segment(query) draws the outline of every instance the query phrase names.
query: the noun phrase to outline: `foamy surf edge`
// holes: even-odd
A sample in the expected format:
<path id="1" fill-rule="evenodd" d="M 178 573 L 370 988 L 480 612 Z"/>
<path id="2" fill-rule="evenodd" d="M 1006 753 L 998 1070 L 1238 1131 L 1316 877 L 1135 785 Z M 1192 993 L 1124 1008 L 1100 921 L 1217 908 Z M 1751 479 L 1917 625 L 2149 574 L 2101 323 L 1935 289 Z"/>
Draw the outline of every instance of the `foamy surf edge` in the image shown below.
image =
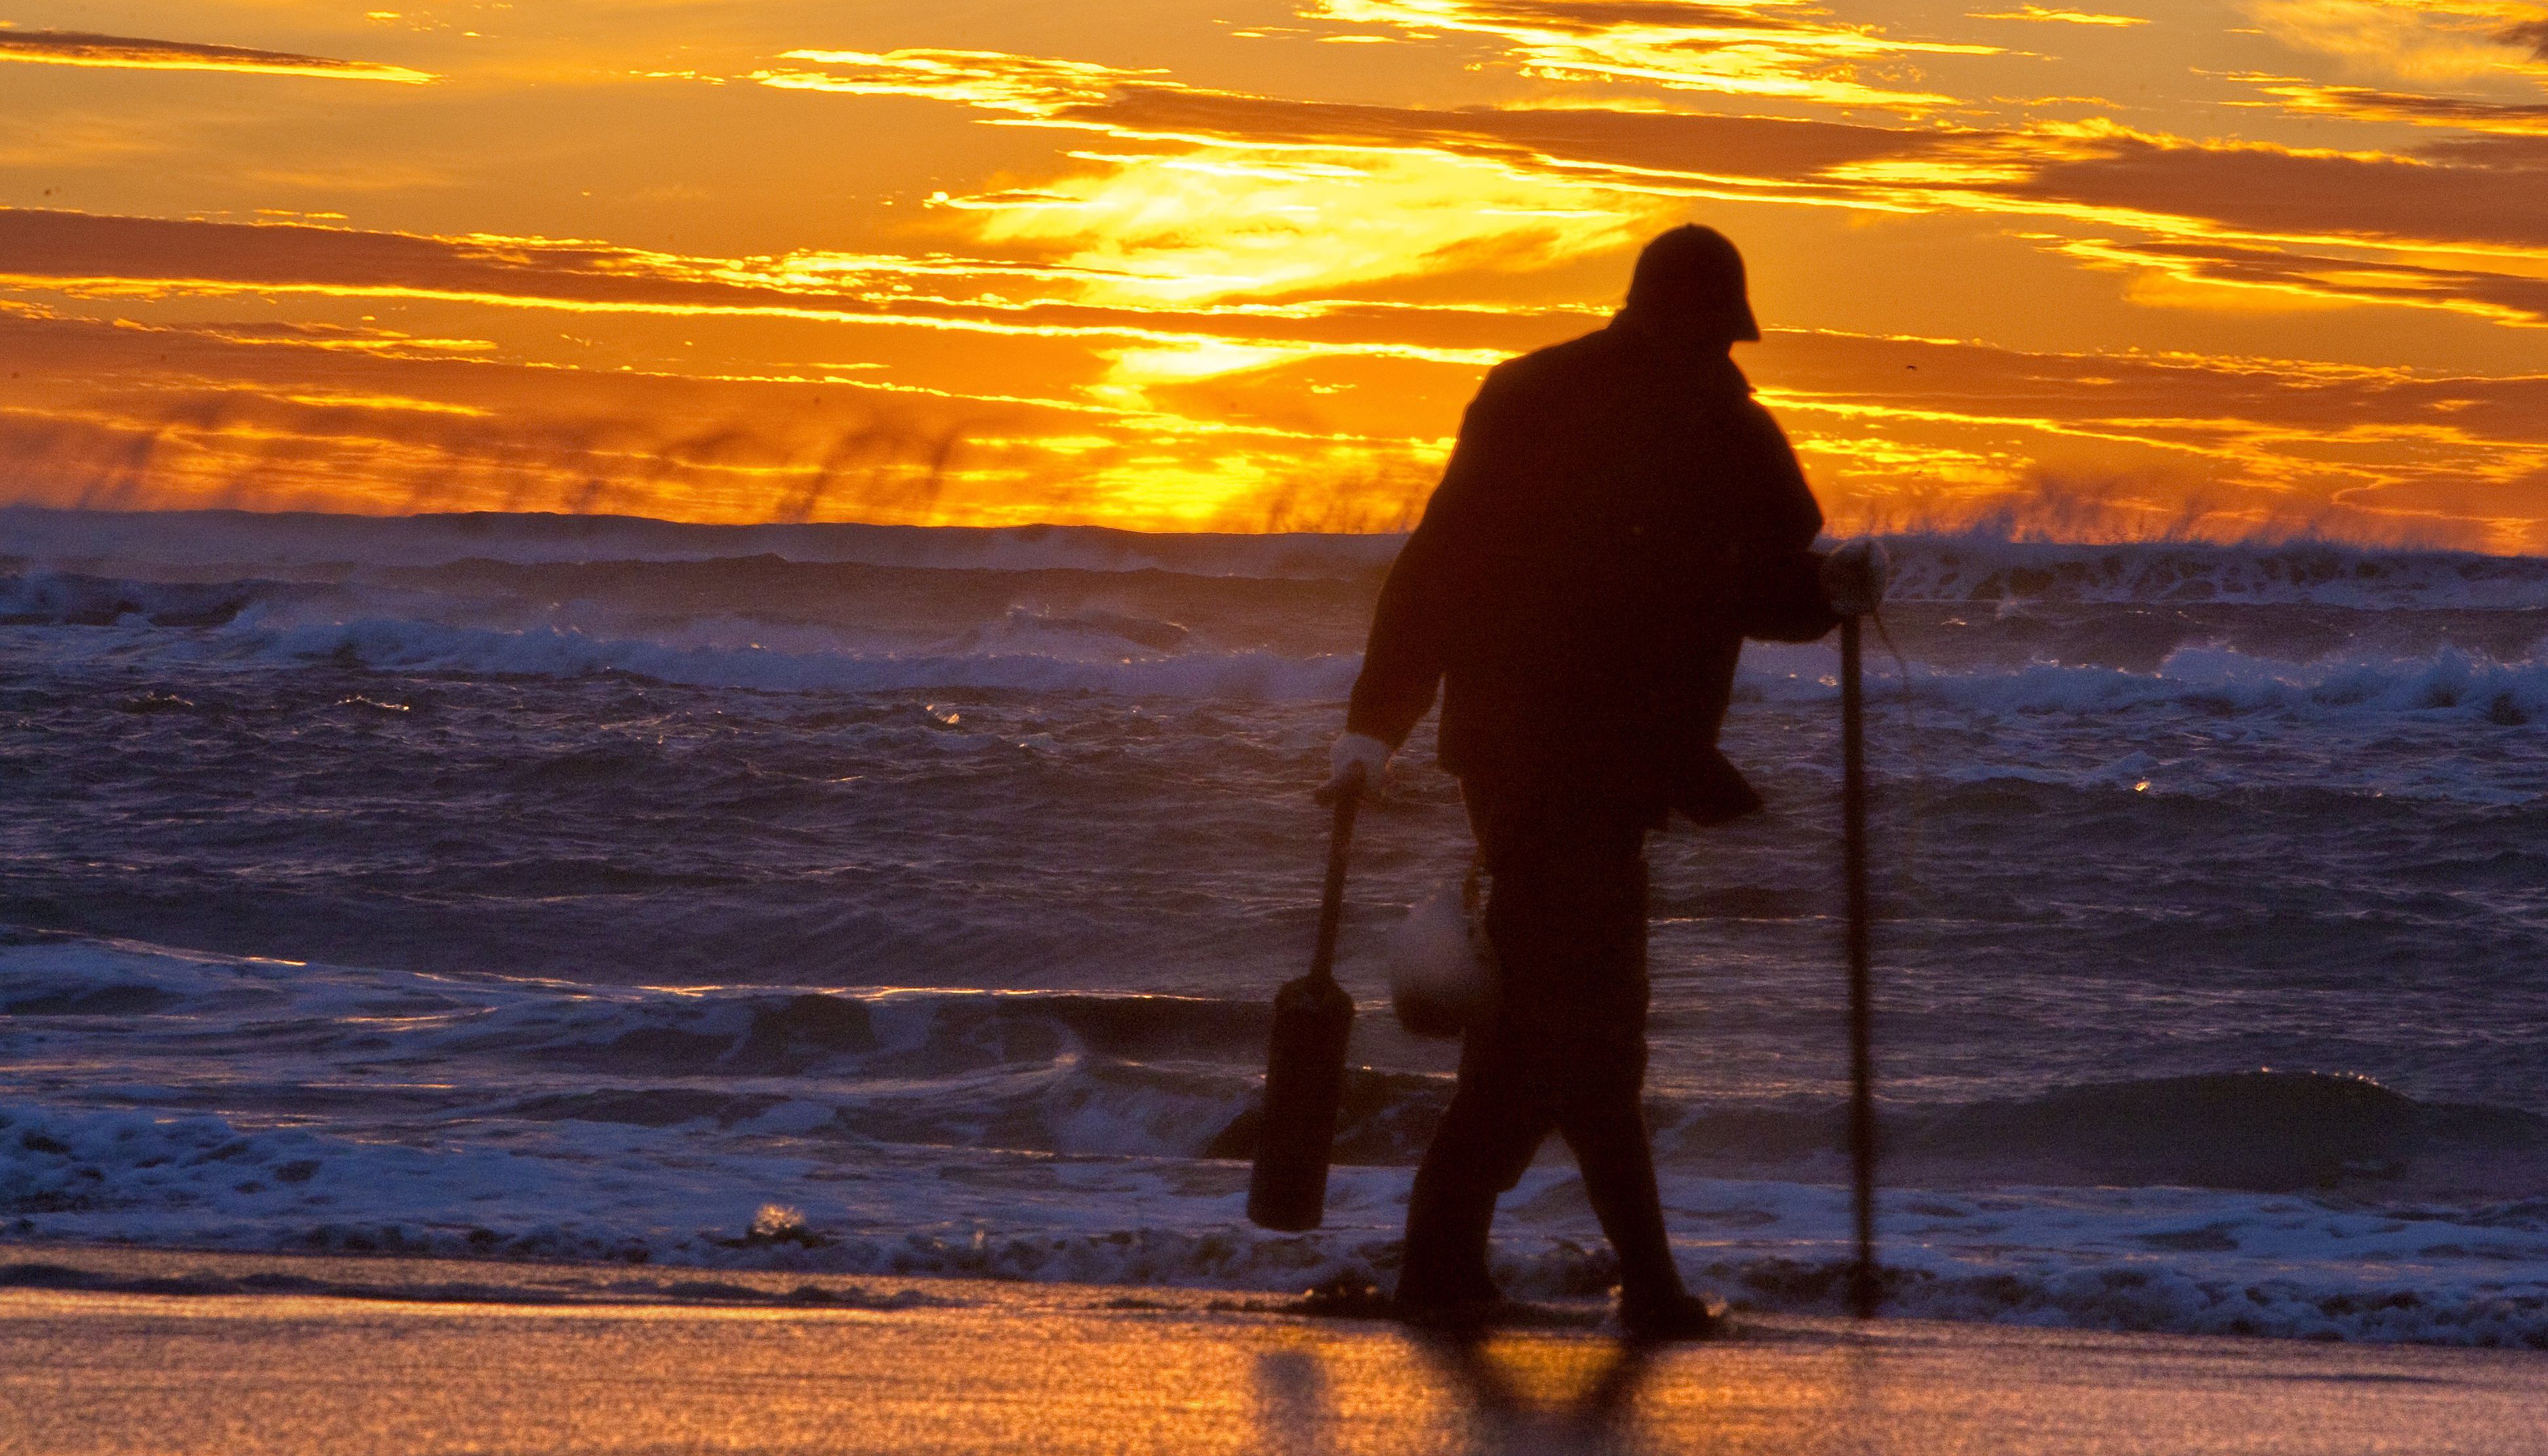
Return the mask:
<path id="1" fill-rule="evenodd" d="M 243 1130 L 219 1117 L 50 1108 L 0 1104 L 0 1242 L 119 1243 L 247 1252 L 318 1252 L 903 1277 L 936 1276 L 1287 1293 L 1341 1279 L 1392 1280 L 1408 1173 L 1404 1168 L 1337 1168 L 1328 1230 L 1271 1234 L 1243 1223 L 1243 1166 L 1124 1157 L 1022 1156 L 921 1159 L 884 1147 L 844 1163 L 774 1138 L 760 1156 L 673 1151 L 666 1130 L 590 1130 L 574 1159 L 482 1147 L 381 1145 L 289 1129 Z M 1887 1309 L 1902 1316 L 2108 1329 L 2548 1349 L 2548 1204 L 2404 1216 L 2283 1196 L 2169 1189 L 2019 1189 L 1973 1194 L 1897 1189 L 1883 1198 Z M 1831 1313 L 1846 1283 L 1847 1195 L 1823 1185 L 1678 1177 L 1665 1190 L 1684 1268 L 1742 1309 Z M 1510 1197 L 1494 1263 L 1508 1292 L 1531 1299 L 1598 1294 L 1614 1278 L 1609 1256 L 1573 1216 L 1582 1195 L 1570 1170 L 1540 1167 Z"/>
<path id="2" fill-rule="evenodd" d="M 839 630 L 709 618 L 646 636 L 539 622 L 500 626 L 398 614 L 387 593 L 255 582 L 207 587 L 53 577 L 0 578 L 0 619 L 45 636 L 44 653 L 65 667 L 100 659 L 127 664 L 148 655 L 198 672 L 322 666 L 401 676 L 576 680 L 614 677 L 689 687 L 781 693 L 1024 692 L 1313 704 L 1342 701 L 1361 667 L 1358 652 L 1294 656 L 1263 649 L 1224 650 L 1167 639 L 1176 626 L 1103 615 L 1048 617 L 1018 610 L 957 642 L 882 649 Z M 2044 661 L 1985 671 L 1911 666 L 1910 688 L 1918 700 L 1956 711 L 2089 715 L 2183 709 L 2212 714 L 2280 713 L 2302 718 L 2439 715 L 2518 728 L 2548 713 L 2548 665 L 2534 649 L 2510 660 L 2452 645 L 2414 656 L 2345 653 L 2287 659 L 2197 642 L 2172 649 L 2150 670 Z M 1816 702 L 1838 695 L 1829 647 L 1756 644 L 1746 650 L 1737 691 L 1754 701 Z M 1890 679 L 1892 665 L 1876 663 L 1873 677 Z"/>

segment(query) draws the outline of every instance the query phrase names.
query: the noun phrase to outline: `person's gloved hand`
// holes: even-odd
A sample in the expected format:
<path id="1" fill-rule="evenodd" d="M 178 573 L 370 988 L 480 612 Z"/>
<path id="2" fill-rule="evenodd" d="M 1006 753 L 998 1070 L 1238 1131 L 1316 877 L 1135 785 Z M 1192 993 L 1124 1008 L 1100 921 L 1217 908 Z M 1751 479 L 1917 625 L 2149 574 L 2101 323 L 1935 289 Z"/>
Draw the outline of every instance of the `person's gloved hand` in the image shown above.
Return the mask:
<path id="1" fill-rule="evenodd" d="M 1367 735 L 1347 731 L 1337 738 L 1331 748 L 1331 777 L 1315 792 L 1318 802 L 1330 803 L 1350 785 L 1358 784 L 1361 792 L 1372 795 L 1378 792 L 1388 763 L 1394 751 L 1387 743 Z"/>
<path id="2" fill-rule="evenodd" d="M 1890 576 L 1890 559 L 1880 543 L 1870 538 L 1844 544 L 1824 559 L 1819 572 L 1821 587 L 1834 611 L 1844 616 L 1865 615 L 1877 609 L 1883 602 Z"/>

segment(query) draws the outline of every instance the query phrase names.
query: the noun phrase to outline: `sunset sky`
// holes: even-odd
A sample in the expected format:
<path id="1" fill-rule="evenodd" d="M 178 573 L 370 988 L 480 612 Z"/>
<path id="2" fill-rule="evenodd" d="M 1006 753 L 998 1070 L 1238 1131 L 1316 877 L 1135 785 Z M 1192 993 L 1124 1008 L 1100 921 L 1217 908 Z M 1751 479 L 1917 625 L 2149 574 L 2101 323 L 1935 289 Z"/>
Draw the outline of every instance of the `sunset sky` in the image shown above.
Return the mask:
<path id="1" fill-rule="evenodd" d="M 1082 521 L 1160 529 L 1396 528 L 1420 504 L 1484 367 L 1599 324 L 1640 240 L 1683 220 L 1716 225 L 1744 246 L 1768 339 L 1738 352 L 1842 527 L 2001 523 L 2051 536 L 2319 534 L 2507 551 L 2548 551 L 2548 4 L 2514 0 L 2097 0 L 2079 9 L 1993 0 L 530 0 L 391 10 L 294 0 L 0 5 L 0 499 L 130 507 L 602 510 L 704 520 Z"/>

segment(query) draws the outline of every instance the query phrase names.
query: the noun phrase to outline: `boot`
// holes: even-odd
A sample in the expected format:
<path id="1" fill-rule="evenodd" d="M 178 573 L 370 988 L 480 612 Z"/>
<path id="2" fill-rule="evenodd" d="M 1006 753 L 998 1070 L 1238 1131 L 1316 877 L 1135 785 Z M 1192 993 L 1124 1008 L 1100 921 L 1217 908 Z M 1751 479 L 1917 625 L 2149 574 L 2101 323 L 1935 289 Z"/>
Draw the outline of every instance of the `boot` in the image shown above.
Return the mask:
<path id="1" fill-rule="evenodd" d="M 1619 1261 L 1623 1309 L 1670 1310 L 1688 1298 L 1671 1248 L 1642 1114 L 1630 1094 L 1617 1097 L 1606 1110 L 1584 1109 L 1569 1119 L 1564 1129 L 1581 1170 L 1587 1197 Z"/>
<path id="2" fill-rule="evenodd" d="M 1632 1343 L 1643 1344 L 1701 1340 L 1715 1337 L 1724 1331 L 1723 1316 L 1703 1300 L 1685 1293 L 1656 1297 L 1636 1297 L 1623 1290 L 1618 1316 L 1624 1334 Z"/>
<path id="3" fill-rule="evenodd" d="M 1495 1193 L 1440 1186 L 1448 1180 L 1428 1179 L 1420 1174 L 1410 1199 L 1409 1222 L 1395 1303 L 1410 1318 L 1438 1314 L 1454 1316 L 1466 1310 L 1501 1304 L 1504 1299 L 1489 1272 L 1488 1253 Z"/>
<path id="4" fill-rule="evenodd" d="M 1479 1150 L 1465 1145 L 1470 1139 L 1449 1137 L 1462 1123 L 1457 1106 L 1418 1167 L 1410 1196 L 1406 1237 L 1395 1301 L 1409 1318 L 1444 1317 L 1462 1320 L 1504 1301 L 1489 1270 L 1490 1234 L 1500 1189 L 1481 1175 Z"/>

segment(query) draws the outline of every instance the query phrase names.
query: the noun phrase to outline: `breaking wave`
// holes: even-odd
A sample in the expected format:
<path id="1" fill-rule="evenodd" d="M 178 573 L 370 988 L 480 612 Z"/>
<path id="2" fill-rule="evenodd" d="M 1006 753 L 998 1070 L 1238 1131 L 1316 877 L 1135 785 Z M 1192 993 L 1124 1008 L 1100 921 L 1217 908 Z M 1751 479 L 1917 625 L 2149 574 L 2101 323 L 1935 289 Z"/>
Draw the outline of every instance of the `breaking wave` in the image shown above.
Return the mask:
<path id="1" fill-rule="evenodd" d="M 1273 1292 L 1339 1278 L 1390 1279 L 1410 1170 L 1448 1092 L 1448 1076 L 1408 1070 L 1377 1004 L 1364 1010 L 1349 1083 L 1325 1229 L 1304 1236 L 1249 1229 L 1240 1215 L 1270 1008 L 1261 1000 L 1196 995 L 910 989 L 616 986 L 303 964 L 19 930 L 0 938 L 0 1033 L 30 1071 L 0 1110 L 0 1240 L 98 1240 L 261 1252 L 304 1251 L 877 1276 L 946 1275 Z M 1978 1101 L 1887 1107 L 1888 1301 L 1902 1314 L 2140 1329 L 2548 1346 L 2548 1118 L 2510 1108 L 2420 1101 L 2359 1077 L 2252 1070 L 2077 1085 Z M 1748 1101 L 1656 1099 L 1651 1107 L 1667 1203 L 1690 1271 L 1744 1308 L 1821 1311 L 1840 1299 L 1850 1229 L 1838 1106 L 1787 1095 Z M 1494 1257 L 1505 1287 L 1528 1297 L 1595 1297 L 1615 1277 L 1570 1166 L 1546 1162 L 1507 1198 Z M 509 1276 L 419 1268 L 411 1298 L 508 1299 Z M 657 1275 L 632 1297 L 771 1302 L 780 1294 Z M 0 1268 L 0 1287 L 116 1287 L 37 1258 Z M 72 1049 L 112 1078 L 46 1071 Z M 254 1292 L 216 1281 L 157 1293 Z"/>
<path id="2" fill-rule="evenodd" d="M 273 1066 L 283 1112 L 292 1110 L 281 1058 L 355 1056 L 370 1065 L 474 1069 L 451 1099 L 474 1117 L 642 1127 L 783 1127 L 790 1135 L 1054 1152 L 1245 1159 L 1255 1154 L 1257 1077 L 1271 1022 L 1268 1002 L 1195 996 L 1043 991 L 589 988 L 562 1006 L 554 982 L 291 965 L 18 932 L 0 959 L 8 974 L 0 1016 L 218 1053 L 237 1067 Z M 2257 1070 L 2052 1088 L 2027 1098 L 1889 1108 L 1886 1135 L 1898 1167 L 1945 1180 L 2191 1186 L 2261 1191 L 2440 1185 L 2504 1193 L 2536 1185 L 2548 1171 L 2548 1119 L 2517 1109 L 2418 1102 L 2362 1077 Z M 1692 1172 L 1775 1172 L 1827 1166 L 1845 1140 L 1837 1104 L 1657 1101 L 1649 1108 L 1663 1159 Z M 1348 1071 L 1335 1156 L 1346 1165 L 1411 1166 L 1448 1099 L 1449 1076 L 1361 1066 Z M 1373 1005 L 1361 1017 L 1363 1057 L 1398 1050 L 1386 1011 Z"/>
<path id="3" fill-rule="evenodd" d="M 2154 543 L 2100 546 L 2006 541 L 1974 536 L 1908 536 L 1887 539 L 1897 574 L 1890 593 L 1897 600 L 1975 603 L 2022 602 L 2310 604 L 2358 609 L 2536 609 L 2548 606 L 2548 559 L 2402 551 L 2318 542 L 2248 545 Z"/>
<path id="4" fill-rule="evenodd" d="M 1067 637 L 1077 652 L 1037 651 L 1034 644 L 943 653 L 789 650 L 759 645 L 717 646 L 592 636 L 578 630 L 548 627 L 502 630 L 373 618 L 286 627 L 231 647 L 269 663 L 316 661 L 395 673 L 573 678 L 616 674 L 692 686 L 778 691 L 887 691 L 940 688 L 1097 692 L 1271 701 L 1318 701 L 1343 698 L 1359 666 L 1354 659 L 1337 656 L 1298 659 L 1260 651 L 1161 655 L 1145 644 L 1119 638 L 1104 623 L 1038 634 Z M 1084 650 L 1094 642 L 1112 642 L 1119 655 L 1092 660 Z"/>
<path id="5" fill-rule="evenodd" d="M 0 627 L 107 627 L 136 625 L 165 628 L 216 627 L 230 624 L 243 612 L 261 604 L 310 602 L 334 594 L 323 587 L 258 580 L 200 583 L 158 583 L 53 573 L 0 578 Z"/>
<path id="6" fill-rule="evenodd" d="M 2459 647 L 2444 647 L 2419 657 L 2368 659 L 2343 654 L 2299 662 L 2208 646 L 2177 648 L 2151 672 L 2083 664 L 2038 663 L 2006 669 L 1956 671 L 1912 665 L 1910 682 L 1916 698 L 1956 708 L 2007 713 L 2103 715 L 2141 710 L 2186 711 L 2211 716 L 2271 712 L 2308 716 L 2400 715 L 2459 717 L 2518 727 L 2548 712 L 2548 663 L 2531 658 L 2508 662 Z M 1742 687 L 1757 700 L 1809 701 L 1838 695 L 1827 659 L 1775 648 L 1749 650 Z"/>
<path id="7" fill-rule="evenodd" d="M 40 574 L 0 579 L 0 625 L 55 630 L 56 652 L 151 652 L 198 666 L 321 664 L 393 674 L 570 679 L 614 675 L 692 686 L 786 692 L 874 692 L 957 688 L 1298 702 L 1340 701 L 1360 667 L 1357 653 L 1221 647 L 1179 621 L 1093 606 L 1059 610 L 1009 604 L 987 618 L 915 644 L 916 633 L 722 616 L 638 620 L 599 612 L 587 621 L 530 618 L 410 592 L 253 580 L 199 584 Z M 2548 713 L 2548 662 L 2448 644 L 2413 656 L 2339 651 L 2302 660 L 2200 641 L 2171 649 L 2149 670 L 2060 660 L 1963 668 L 1913 663 L 1912 680 L 1919 696 L 1965 710 L 2085 715 L 2164 708 L 2206 713 L 2454 715 L 2515 727 Z M 1836 693 L 1828 648 L 1756 646 L 1747 653 L 1741 688 L 1752 699 L 1810 701 Z"/>
<path id="8" fill-rule="evenodd" d="M 109 563 L 149 563 L 161 573 L 240 568 L 284 578 L 455 564 L 691 563 L 747 559 L 951 572 L 1170 574 L 1222 579 L 1374 583 L 1404 537 L 1386 535 L 1145 533 L 1091 526 L 931 527 L 852 524 L 701 525 L 629 517 L 480 513 L 379 517 L 228 511 L 91 512 L 16 506 L 0 508 L 0 559 L 92 573 Z M 2519 609 L 2548 607 L 2548 559 L 2362 547 L 2309 540 L 2250 545 L 2160 542 L 2102 545 L 2012 541 L 1973 534 L 1887 537 L 1897 567 L 1897 600 L 1993 604 L 2004 601 L 2318 604 L 2362 609 Z"/>

